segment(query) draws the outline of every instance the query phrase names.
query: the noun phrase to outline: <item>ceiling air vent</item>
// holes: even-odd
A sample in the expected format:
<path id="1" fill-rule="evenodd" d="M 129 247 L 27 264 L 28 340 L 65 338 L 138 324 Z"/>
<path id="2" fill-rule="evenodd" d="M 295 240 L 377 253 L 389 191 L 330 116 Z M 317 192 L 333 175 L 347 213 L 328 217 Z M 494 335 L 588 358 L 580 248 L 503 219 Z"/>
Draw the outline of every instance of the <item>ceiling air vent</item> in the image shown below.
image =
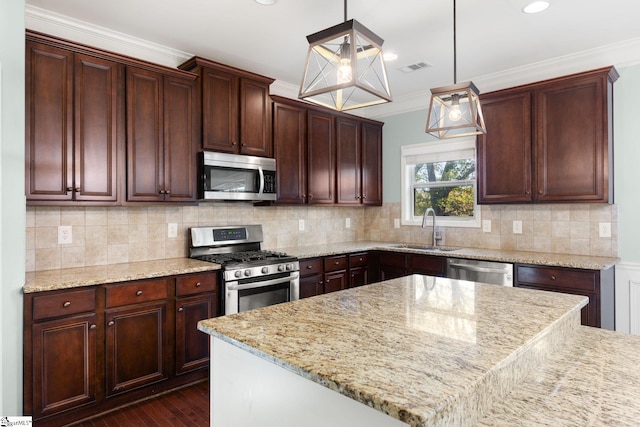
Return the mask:
<path id="1" fill-rule="evenodd" d="M 399 70 L 405 73 L 409 73 L 414 72 L 421 69 L 426 68 L 432 67 L 432 64 L 429 63 L 425 61 L 424 61 L 413 64 L 404 66 L 399 68 Z"/>

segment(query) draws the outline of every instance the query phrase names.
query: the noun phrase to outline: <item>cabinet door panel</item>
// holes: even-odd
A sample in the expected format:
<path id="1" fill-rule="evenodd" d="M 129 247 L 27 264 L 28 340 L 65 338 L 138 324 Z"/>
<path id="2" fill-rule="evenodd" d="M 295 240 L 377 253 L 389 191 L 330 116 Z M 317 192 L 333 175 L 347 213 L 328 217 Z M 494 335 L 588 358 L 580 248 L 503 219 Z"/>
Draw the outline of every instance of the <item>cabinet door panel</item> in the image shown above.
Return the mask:
<path id="1" fill-rule="evenodd" d="M 299 287 L 300 285 L 299 295 L 300 299 L 319 295 L 324 292 L 323 287 L 322 274 L 316 274 L 300 278 Z"/>
<path id="2" fill-rule="evenodd" d="M 120 92 L 121 66 L 113 62 L 99 59 L 85 55 L 75 54 L 75 136 L 74 140 L 75 160 L 75 176 L 74 183 L 76 200 L 91 201 L 117 201 L 118 177 L 117 169 L 118 131 L 120 104 Z"/>
<path id="3" fill-rule="evenodd" d="M 73 55 L 70 51 L 28 41 L 26 60 L 26 150 L 25 154 L 26 168 L 26 194 L 28 200 L 71 200 L 73 196 Z"/>
<path id="4" fill-rule="evenodd" d="M 239 85 L 240 113 L 240 152 L 244 154 L 257 156 L 272 157 L 271 121 L 271 111 L 269 93 L 269 85 L 242 78 L 241 77 Z"/>
<path id="5" fill-rule="evenodd" d="M 81 405 L 95 400 L 96 392 L 96 314 L 88 314 L 63 319 L 33 324 L 33 407 L 34 417 L 45 416 Z"/>
<path id="6" fill-rule="evenodd" d="M 306 188 L 307 184 L 306 175 L 306 113 L 304 109 L 276 102 L 273 106 L 273 136 L 274 152 L 277 166 L 276 171 L 277 199 L 276 203 L 283 204 L 304 204 L 306 200 Z"/>
<path id="7" fill-rule="evenodd" d="M 202 72 L 202 97 L 203 131 L 202 148 L 218 151 L 234 153 L 238 151 L 238 103 L 237 94 L 238 78 L 232 74 L 205 67 Z"/>
<path id="8" fill-rule="evenodd" d="M 216 294 L 210 293 L 208 294 L 187 298 L 181 298 L 176 301 L 176 373 L 181 374 L 198 369 L 207 367 L 209 359 L 209 336 L 197 329 L 197 323 L 202 320 L 217 316 L 216 304 L 217 298 Z"/>
<path id="9" fill-rule="evenodd" d="M 335 137 L 334 118 L 328 114 L 324 114 L 314 111 L 308 111 L 308 204 L 333 204 L 335 200 Z"/>
<path id="10" fill-rule="evenodd" d="M 127 68 L 127 163 L 128 167 L 127 186 L 127 201 L 162 201 L 163 162 L 162 95 L 162 75 L 150 71 L 133 68 Z"/>
<path id="11" fill-rule="evenodd" d="M 531 152 L 532 148 L 531 127 L 531 92 L 526 92 L 490 97 L 482 100 L 482 107 L 486 125 L 488 130 L 486 135 L 479 136 L 477 141 L 477 163 L 479 188 L 478 203 L 518 202 L 530 202 L 532 198 L 531 182 L 532 178 L 532 167 Z"/>
<path id="12" fill-rule="evenodd" d="M 356 287 L 364 285 L 368 283 L 368 267 L 357 267 L 350 269 L 350 276 L 349 287 Z"/>
<path id="13" fill-rule="evenodd" d="M 557 83 L 538 90 L 536 99 L 538 120 L 537 137 L 537 167 L 538 171 L 537 184 L 538 190 L 537 201 L 605 201 L 604 167 L 607 154 L 603 124 L 604 111 L 602 78 L 594 77 L 564 83 Z"/>
<path id="14" fill-rule="evenodd" d="M 345 289 L 349 286 L 348 279 L 348 274 L 346 270 L 325 273 L 324 278 L 324 293 L 329 293 Z"/>
<path id="15" fill-rule="evenodd" d="M 361 164 L 362 168 L 361 184 L 361 188 L 362 203 L 366 205 L 382 206 L 382 126 L 366 123 L 362 123 L 362 160 Z"/>
<path id="16" fill-rule="evenodd" d="M 155 382 L 167 379 L 167 363 L 166 354 L 167 342 L 166 319 L 166 303 L 125 307 L 121 309 L 110 310 L 106 312 L 106 333 L 107 395 L 112 395 Z"/>
<path id="17" fill-rule="evenodd" d="M 165 201 L 195 201 L 197 197 L 196 191 L 197 169 L 197 153 L 198 124 L 196 80 L 182 79 L 175 77 L 165 76 L 163 97 L 164 103 L 164 181 Z"/>
<path id="18" fill-rule="evenodd" d="M 358 121 L 339 118 L 336 121 L 336 153 L 337 159 L 336 163 L 337 185 L 337 203 L 346 205 L 353 204 L 357 205 L 361 203 L 361 156 L 360 133 L 360 126 Z"/>

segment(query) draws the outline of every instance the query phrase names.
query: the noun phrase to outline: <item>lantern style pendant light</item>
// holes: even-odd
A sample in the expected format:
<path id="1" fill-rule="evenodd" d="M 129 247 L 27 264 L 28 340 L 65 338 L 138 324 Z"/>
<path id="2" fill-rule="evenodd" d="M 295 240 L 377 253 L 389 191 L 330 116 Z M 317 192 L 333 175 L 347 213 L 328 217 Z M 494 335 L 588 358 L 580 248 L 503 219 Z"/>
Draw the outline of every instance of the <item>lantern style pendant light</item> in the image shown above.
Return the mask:
<path id="1" fill-rule="evenodd" d="M 350 110 L 392 101 L 381 45 L 385 41 L 354 19 L 347 21 L 347 0 L 344 0 L 344 22 L 308 36 L 309 48 L 298 98 L 340 111 Z"/>
<path id="2" fill-rule="evenodd" d="M 457 84 L 456 43 L 456 0 L 453 0 L 453 27 L 454 61 L 454 84 L 431 89 L 432 94 L 429 108 L 426 132 L 431 134 L 440 139 L 476 135 L 486 133 L 486 129 L 480 103 L 478 88 L 471 82 Z"/>

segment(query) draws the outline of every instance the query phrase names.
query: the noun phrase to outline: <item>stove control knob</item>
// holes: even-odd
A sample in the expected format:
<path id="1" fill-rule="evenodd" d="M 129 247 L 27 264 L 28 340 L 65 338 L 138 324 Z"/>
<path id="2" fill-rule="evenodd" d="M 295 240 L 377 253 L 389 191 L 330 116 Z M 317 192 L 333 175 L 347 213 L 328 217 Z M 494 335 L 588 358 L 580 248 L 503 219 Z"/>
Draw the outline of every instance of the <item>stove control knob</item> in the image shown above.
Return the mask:
<path id="1" fill-rule="evenodd" d="M 251 276 L 251 272 L 252 273 L 250 269 L 246 269 L 244 272 L 244 276 L 249 277 L 247 276 Z"/>
<path id="2" fill-rule="evenodd" d="M 293 269 L 291 268 L 293 268 L 291 264 L 286 264 L 286 270 L 289 271 Z"/>
<path id="3" fill-rule="evenodd" d="M 240 278 L 242 276 L 242 272 L 239 270 L 237 271 L 236 271 L 234 275 L 236 278 Z"/>
<path id="4" fill-rule="evenodd" d="M 267 274 L 269 272 L 269 268 L 265 266 L 266 267 L 262 267 L 261 271 L 263 274 Z"/>
<path id="5" fill-rule="evenodd" d="M 278 265 L 278 271 L 282 272 L 283 270 L 284 272 L 285 267 L 284 265 Z"/>

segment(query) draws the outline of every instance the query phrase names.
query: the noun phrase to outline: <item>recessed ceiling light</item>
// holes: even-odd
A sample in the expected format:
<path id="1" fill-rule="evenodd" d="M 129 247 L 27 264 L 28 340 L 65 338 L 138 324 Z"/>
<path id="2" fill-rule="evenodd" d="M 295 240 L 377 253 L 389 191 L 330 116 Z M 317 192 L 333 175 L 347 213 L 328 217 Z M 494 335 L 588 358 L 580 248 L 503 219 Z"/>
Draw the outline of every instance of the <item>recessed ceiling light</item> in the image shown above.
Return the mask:
<path id="1" fill-rule="evenodd" d="M 398 55 L 392 52 L 385 52 L 383 55 L 384 60 L 387 61 L 393 61 L 397 59 L 398 57 Z"/>
<path id="2" fill-rule="evenodd" d="M 541 12 L 545 10 L 549 7 L 549 2 L 547 1 L 535 1 L 530 3 L 523 8 L 523 12 L 529 14 L 533 14 Z"/>
<path id="3" fill-rule="evenodd" d="M 278 0 L 254 0 L 258 3 L 264 5 L 272 5 L 278 2 L 276 1 Z"/>

